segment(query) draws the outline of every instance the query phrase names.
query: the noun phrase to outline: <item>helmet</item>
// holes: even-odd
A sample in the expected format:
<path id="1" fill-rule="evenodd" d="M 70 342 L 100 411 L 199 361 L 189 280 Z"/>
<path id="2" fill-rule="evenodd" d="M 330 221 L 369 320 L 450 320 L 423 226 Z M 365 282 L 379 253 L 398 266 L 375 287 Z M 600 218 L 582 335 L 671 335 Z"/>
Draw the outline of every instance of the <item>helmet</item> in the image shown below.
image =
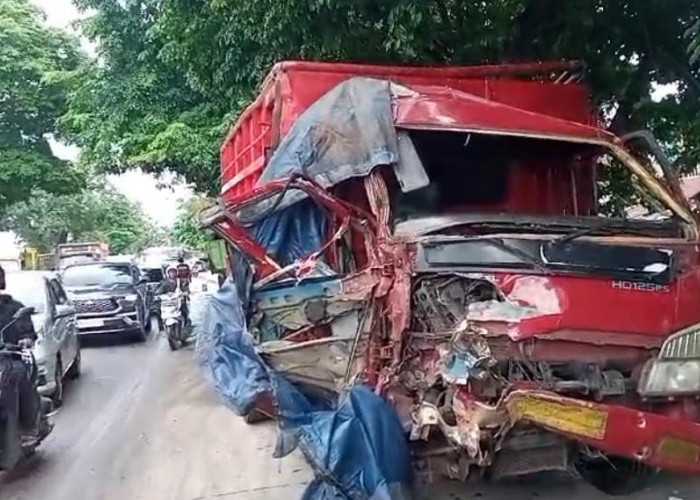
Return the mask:
<path id="1" fill-rule="evenodd" d="M 174 266 L 168 266 L 166 270 L 166 277 L 169 279 L 176 279 L 178 276 L 178 269 Z"/>

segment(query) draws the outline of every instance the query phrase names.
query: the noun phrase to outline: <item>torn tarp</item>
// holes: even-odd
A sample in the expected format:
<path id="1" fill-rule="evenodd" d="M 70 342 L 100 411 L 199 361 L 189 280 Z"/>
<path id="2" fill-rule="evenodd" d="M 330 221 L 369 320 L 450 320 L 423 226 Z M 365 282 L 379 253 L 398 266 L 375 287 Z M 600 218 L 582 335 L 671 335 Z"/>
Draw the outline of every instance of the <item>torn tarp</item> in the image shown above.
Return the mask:
<path id="1" fill-rule="evenodd" d="M 264 247 L 271 256 L 282 266 L 290 264 L 296 260 L 310 255 L 317 251 L 323 246 L 326 217 L 322 209 L 309 199 L 268 215 L 254 224 L 251 232 L 257 243 Z"/>
<path id="2" fill-rule="evenodd" d="M 380 165 L 392 165 L 399 161 L 397 134 L 393 124 L 391 82 L 359 77 L 355 77 L 341 83 L 325 94 L 300 115 L 275 151 L 257 183 L 262 185 L 272 180 L 286 178 L 294 174 L 300 174 L 327 188 L 350 178 L 368 175 L 373 168 Z M 241 220 L 252 221 L 272 206 L 274 200 L 266 200 L 240 212 Z M 281 209 L 302 199 L 307 195 L 297 190 L 289 190 L 276 208 Z"/>
<path id="3" fill-rule="evenodd" d="M 263 392 L 272 391 L 277 405 L 279 427 L 281 431 L 276 455 L 283 456 L 299 446 L 317 476 L 303 496 L 307 500 L 364 499 L 384 500 L 408 498 L 411 472 L 407 438 L 394 410 L 368 388 L 361 386 L 354 387 L 339 401 L 318 396 L 312 388 L 294 385 L 268 367 L 253 346 L 252 338 L 246 327 L 236 288 L 230 280 L 211 298 L 197 343 L 197 356 L 218 393 L 237 414 L 244 414 L 250 410 L 256 398 Z"/>

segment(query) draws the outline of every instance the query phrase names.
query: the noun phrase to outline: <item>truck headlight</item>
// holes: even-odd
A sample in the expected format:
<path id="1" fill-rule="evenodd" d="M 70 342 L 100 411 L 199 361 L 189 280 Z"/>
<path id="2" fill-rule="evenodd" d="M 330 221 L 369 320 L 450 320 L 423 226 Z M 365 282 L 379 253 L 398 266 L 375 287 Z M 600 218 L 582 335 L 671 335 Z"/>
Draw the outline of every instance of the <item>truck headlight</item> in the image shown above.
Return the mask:
<path id="1" fill-rule="evenodd" d="M 643 396 L 675 396 L 700 394 L 700 325 L 695 325 L 670 336 L 664 343 L 657 358 L 649 361 L 642 372 L 638 387 L 639 394 Z"/>

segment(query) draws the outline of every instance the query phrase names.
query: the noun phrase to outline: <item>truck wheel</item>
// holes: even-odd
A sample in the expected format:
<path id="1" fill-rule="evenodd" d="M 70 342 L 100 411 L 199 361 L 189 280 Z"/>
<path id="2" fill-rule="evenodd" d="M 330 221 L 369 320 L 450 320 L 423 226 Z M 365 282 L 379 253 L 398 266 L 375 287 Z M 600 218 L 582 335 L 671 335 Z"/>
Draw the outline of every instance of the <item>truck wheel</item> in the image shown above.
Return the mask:
<path id="1" fill-rule="evenodd" d="M 576 452 L 573 464 L 575 469 L 584 480 L 604 493 L 614 496 L 628 495 L 643 489 L 653 469 L 643 463 L 635 460 L 615 456 L 595 457 L 586 456 L 583 452 Z"/>

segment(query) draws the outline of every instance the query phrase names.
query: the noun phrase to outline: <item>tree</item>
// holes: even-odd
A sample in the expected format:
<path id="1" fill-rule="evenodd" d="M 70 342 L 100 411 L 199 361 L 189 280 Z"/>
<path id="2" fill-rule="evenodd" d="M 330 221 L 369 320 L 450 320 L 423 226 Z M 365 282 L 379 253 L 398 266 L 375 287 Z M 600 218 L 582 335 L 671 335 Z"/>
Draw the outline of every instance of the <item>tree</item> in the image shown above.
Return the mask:
<path id="1" fill-rule="evenodd" d="M 233 118 L 252 97 L 256 86 L 275 61 L 286 59 L 357 60 L 370 62 L 467 64 L 538 59 L 576 58 L 585 60 L 596 103 L 615 114 L 610 125 L 618 132 L 650 126 L 673 151 L 675 159 L 686 168 L 693 168 L 700 158 L 699 67 L 690 67 L 684 32 L 697 20 L 700 9 L 699 0 L 586 0 L 563 2 L 556 0 L 503 0 L 496 2 L 453 0 L 387 0 L 380 2 L 365 0 L 258 0 L 132 0 L 120 3 L 109 0 L 75 0 L 76 4 L 95 13 L 83 27 L 88 36 L 99 43 L 101 64 L 86 71 L 72 96 L 70 110 L 63 119 L 64 129 L 84 147 L 87 162 L 108 171 L 139 166 L 154 173 L 172 169 L 211 194 L 217 190 L 217 148 Z M 656 103 L 650 99 L 650 92 L 656 83 L 678 82 L 678 92 Z"/>
<path id="2" fill-rule="evenodd" d="M 16 203 L 9 207 L 5 216 L 5 225 L 29 245 L 50 252 L 57 244 L 66 242 L 70 236 L 75 241 L 99 240 L 109 243 L 112 253 L 119 253 L 136 251 L 149 244 L 155 236 L 163 234 L 144 215 L 139 207 L 114 190 L 93 186 L 76 194 L 58 195 L 35 189 L 28 200 Z"/>
<path id="3" fill-rule="evenodd" d="M 700 19 L 699 19 L 690 26 L 686 32 L 686 36 L 690 41 L 688 47 L 688 51 L 690 55 L 690 64 L 697 64 L 700 60 Z"/>
<path id="4" fill-rule="evenodd" d="M 181 205 L 179 210 L 173 227 L 172 234 L 175 241 L 186 247 L 201 250 L 205 250 L 208 243 L 213 240 L 212 235 L 207 232 L 200 229 L 197 223 L 197 214 L 204 208 L 212 204 L 206 197 L 194 196 Z"/>
<path id="5" fill-rule="evenodd" d="M 76 40 L 63 32 L 43 26 L 40 13 L 25 0 L 3 0 L 0 4 L 0 209 L 10 204 L 27 198 L 33 188 L 59 194 L 74 192 L 82 186 L 81 176 L 69 164 L 53 157 L 46 137 L 57 132 L 56 119 L 66 112 L 66 81 L 62 75 L 77 68 L 82 59 Z"/>

